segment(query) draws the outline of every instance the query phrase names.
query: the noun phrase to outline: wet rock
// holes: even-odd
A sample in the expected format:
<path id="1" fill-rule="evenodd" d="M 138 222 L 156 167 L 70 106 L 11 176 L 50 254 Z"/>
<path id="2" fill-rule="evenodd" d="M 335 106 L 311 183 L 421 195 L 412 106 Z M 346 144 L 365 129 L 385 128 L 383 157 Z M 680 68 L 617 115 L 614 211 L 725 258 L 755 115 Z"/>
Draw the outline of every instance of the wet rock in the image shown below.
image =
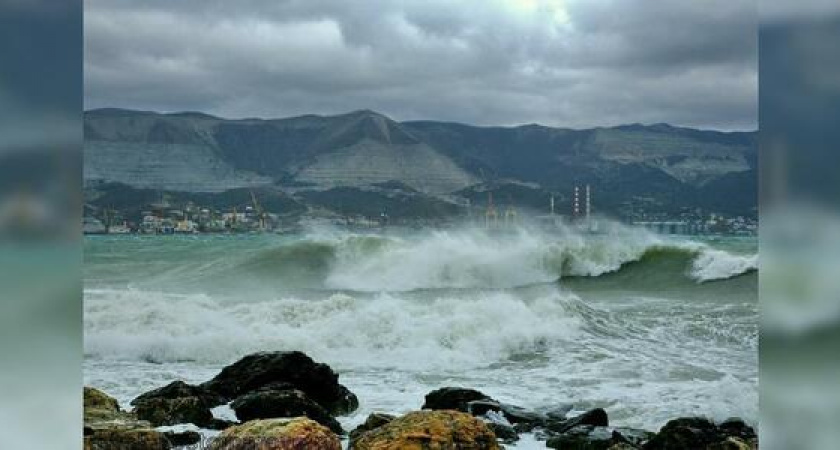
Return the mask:
<path id="1" fill-rule="evenodd" d="M 723 436 L 738 438 L 746 442 L 756 439 L 758 437 L 754 429 L 745 423 L 741 418 L 734 417 L 732 418 L 728 418 L 717 425 L 719 434 Z"/>
<path id="2" fill-rule="evenodd" d="M 757 444 L 753 441 L 749 442 L 737 437 L 729 437 L 725 439 L 725 440 L 707 447 L 707 450 L 753 450 L 757 449 Z"/>
<path id="3" fill-rule="evenodd" d="M 199 397 L 185 397 L 181 398 L 149 398 L 136 402 L 134 412 L 139 419 L 148 421 L 155 426 L 166 426 L 180 424 L 191 423 L 201 427 L 208 427 L 213 419 L 210 409 L 203 399 Z"/>
<path id="4" fill-rule="evenodd" d="M 422 409 L 439 410 L 454 410 L 469 413 L 469 402 L 484 400 L 495 402 L 493 399 L 477 390 L 465 388 L 451 387 L 444 387 L 431 392 L 426 395 Z"/>
<path id="5" fill-rule="evenodd" d="M 646 430 L 623 427 L 613 428 L 613 434 L 616 439 L 633 447 L 634 448 L 640 448 L 654 437 L 656 434 Z"/>
<path id="6" fill-rule="evenodd" d="M 488 426 L 492 430 L 496 437 L 506 443 L 513 443 L 519 439 L 518 432 L 511 423 L 507 419 L 502 412 L 492 411 L 487 411 L 481 418 Z"/>
<path id="7" fill-rule="evenodd" d="M 147 392 L 137 397 L 130 402 L 131 406 L 136 406 L 140 402 L 153 399 L 177 399 L 182 398 L 197 397 L 202 399 L 206 405 L 210 408 L 226 403 L 225 399 L 221 396 L 200 386 L 191 385 L 182 381 L 175 381 L 167 385 Z"/>
<path id="8" fill-rule="evenodd" d="M 567 450 L 606 450 L 618 444 L 627 444 L 620 439 L 616 437 L 610 429 L 605 426 L 579 425 L 568 430 L 562 434 L 551 438 L 547 440 L 546 445 L 549 448 Z"/>
<path id="9" fill-rule="evenodd" d="M 218 394 L 226 399 L 230 400 L 271 384 L 283 383 L 303 392 L 310 398 L 332 414 L 346 414 L 358 408 L 358 398 L 345 387 L 338 383 L 338 375 L 328 365 L 316 362 L 302 352 L 296 351 L 288 352 L 264 352 L 248 355 L 233 364 L 226 367 L 214 378 L 202 384 L 201 387 Z"/>
<path id="10" fill-rule="evenodd" d="M 704 450 L 710 445 L 715 444 L 722 440 L 715 424 L 706 418 L 698 417 L 689 417 L 671 420 L 664 426 L 660 429 L 659 433 L 648 442 L 643 448 L 647 450 L 674 450 L 678 449 L 693 450 Z"/>
<path id="11" fill-rule="evenodd" d="M 483 416 L 489 411 L 494 411 L 502 413 L 507 420 L 513 424 L 518 425 L 517 429 L 521 431 L 529 431 L 535 427 L 545 425 L 547 418 L 545 415 L 516 406 L 502 403 L 491 400 L 477 400 L 468 403 L 468 412 L 476 416 Z"/>
<path id="12" fill-rule="evenodd" d="M 122 411 L 119 406 L 117 400 L 109 396 L 103 392 L 94 388 L 85 387 L 83 391 L 83 413 L 84 431 L 87 436 L 98 430 L 111 429 L 146 429 L 151 427 L 150 423 L 146 421 L 138 420 L 134 414 Z"/>
<path id="13" fill-rule="evenodd" d="M 547 423 L 546 428 L 557 433 L 563 433 L 576 427 L 582 425 L 587 425 L 597 427 L 606 427 L 609 425 L 607 413 L 601 408 L 595 408 L 573 418 L 558 422 L 551 421 Z"/>
<path id="14" fill-rule="evenodd" d="M 293 419 L 270 419 L 249 421 L 243 424 L 231 427 L 221 433 L 210 445 L 209 450 L 298 450 L 302 449 L 313 450 L 342 450 L 339 438 L 327 428 L 310 419 L 304 418 L 295 418 Z"/>
<path id="15" fill-rule="evenodd" d="M 640 448 L 639 447 L 626 443 L 621 442 L 623 443 L 619 443 L 611 445 L 607 450 L 637 450 Z"/>
<path id="16" fill-rule="evenodd" d="M 89 387 L 83 387 L 83 408 L 85 413 L 98 411 L 109 412 L 119 412 L 120 410 L 119 404 L 117 400 L 109 396 L 103 392 L 95 388 Z"/>
<path id="17" fill-rule="evenodd" d="M 156 431 L 151 429 L 102 429 L 96 431 L 89 435 L 84 437 L 84 450 L 91 450 L 167 450 L 171 448 L 171 444 L 162 433 Z"/>
<path id="18" fill-rule="evenodd" d="M 152 429 L 149 422 L 137 419 L 133 414 L 122 411 L 117 401 L 103 392 L 86 386 L 83 391 L 83 436 L 84 448 L 90 450 L 111 450 L 115 449 L 138 450 L 165 450 L 171 447 L 163 434 Z"/>
<path id="19" fill-rule="evenodd" d="M 286 390 L 278 391 L 264 388 L 238 397 L 231 405 L 238 419 L 244 422 L 256 419 L 279 418 L 288 418 L 305 416 L 327 427 L 335 433 L 343 433 L 341 425 L 320 405 L 312 400 L 303 392 L 299 390 Z"/>
<path id="20" fill-rule="evenodd" d="M 365 433 L 354 443 L 353 450 L 409 450 L 444 449 L 496 450 L 500 448 L 494 433 L 483 421 L 468 414 L 452 410 L 426 410 L 413 412 L 393 420 L 387 424 Z"/>
<path id="21" fill-rule="evenodd" d="M 361 435 L 367 432 L 378 428 L 389 423 L 397 417 L 395 416 L 383 413 L 371 413 L 367 418 L 364 423 L 361 424 L 349 433 L 349 440 L 351 448 L 353 444 Z"/>
<path id="22" fill-rule="evenodd" d="M 569 412 L 573 409 L 573 405 L 569 404 L 564 405 L 560 405 L 549 410 L 545 414 L 545 415 L 549 421 L 560 422 L 567 420 L 567 416 Z"/>
<path id="23" fill-rule="evenodd" d="M 163 433 L 167 440 L 174 446 L 183 446 L 192 445 L 200 442 L 202 438 L 201 434 L 195 431 L 168 431 Z"/>

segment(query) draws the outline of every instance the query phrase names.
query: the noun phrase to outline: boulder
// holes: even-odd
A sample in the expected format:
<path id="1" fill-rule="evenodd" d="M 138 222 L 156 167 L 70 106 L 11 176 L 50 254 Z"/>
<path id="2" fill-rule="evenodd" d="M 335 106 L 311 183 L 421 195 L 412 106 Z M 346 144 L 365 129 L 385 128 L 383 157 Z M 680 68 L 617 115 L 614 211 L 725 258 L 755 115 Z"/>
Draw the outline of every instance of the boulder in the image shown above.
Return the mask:
<path id="1" fill-rule="evenodd" d="M 483 416 L 480 417 L 488 426 L 492 430 L 496 437 L 506 443 L 513 443 L 519 439 L 518 433 L 514 426 L 507 419 L 502 412 L 492 411 L 487 411 Z"/>
<path id="2" fill-rule="evenodd" d="M 563 404 L 565 405 L 560 405 L 548 410 L 545 414 L 548 420 L 557 422 L 561 422 L 566 420 L 569 412 L 573 409 L 573 405 L 569 404 Z"/>
<path id="3" fill-rule="evenodd" d="M 95 430 L 107 429 L 111 428 L 118 429 L 137 429 L 150 428 L 151 424 L 146 421 L 138 420 L 136 416 L 130 413 L 121 410 L 117 401 L 103 392 L 94 388 L 85 387 L 83 391 L 83 421 L 85 434 L 89 435 Z"/>
<path id="4" fill-rule="evenodd" d="M 567 450 L 606 450 L 618 444 L 627 444 L 620 439 L 616 437 L 607 426 L 578 425 L 557 436 L 551 438 L 547 440 L 546 445 L 549 448 Z"/>
<path id="5" fill-rule="evenodd" d="M 151 429 L 100 429 L 84 437 L 84 450 L 91 450 L 167 450 L 171 448 L 171 444 L 162 433 L 156 431 Z"/>
<path id="6" fill-rule="evenodd" d="M 616 439 L 635 448 L 640 448 L 654 437 L 656 434 L 646 430 L 623 427 L 613 428 L 613 434 Z"/>
<path id="7" fill-rule="evenodd" d="M 317 363 L 305 354 L 296 350 L 287 352 L 264 352 L 248 355 L 223 369 L 217 376 L 201 385 L 205 389 L 218 394 L 229 401 L 270 384 L 281 383 L 301 391 L 332 414 L 347 414 L 358 408 L 358 400 L 354 394 L 338 383 L 338 375 L 327 364 Z"/>
<path id="8" fill-rule="evenodd" d="M 195 431 L 187 430 L 189 431 L 167 431 L 163 433 L 167 440 L 174 446 L 184 446 L 196 444 L 200 442 L 202 438 L 201 434 Z"/>
<path id="9" fill-rule="evenodd" d="M 732 417 L 734 418 L 729 418 L 717 424 L 718 431 L 720 435 L 728 437 L 735 437 L 747 442 L 759 438 L 753 428 L 745 423 L 742 418 Z"/>
<path id="10" fill-rule="evenodd" d="M 477 390 L 465 388 L 451 387 L 444 387 L 431 392 L 426 395 L 422 409 L 441 410 L 454 410 L 464 412 L 469 412 L 469 402 L 484 400 L 495 402 L 493 399 Z"/>
<path id="11" fill-rule="evenodd" d="M 117 400 L 109 396 L 103 392 L 95 388 L 89 387 L 83 387 L 83 408 L 86 413 L 99 411 L 108 412 L 119 412 L 120 410 L 119 404 Z"/>
<path id="12" fill-rule="evenodd" d="M 349 440 L 351 448 L 353 444 L 361 435 L 367 432 L 378 428 L 394 420 L 396 417 L 392 415 L 383 413 L 371 413 L 364 422 L 358 426 L 349 433 Z"/>
<path id="13" fill-rule="evenodd" d="M 339 438 L 327 428 L 310 419 L 304 418 L 296 418 L 292 419 L 270 419 L 249 421 L 243 424 L 231 427 L 221 433 L 213 441 L 208 449 L 212 450 L 342 450 Z"/>
<path id="14" fill-rule="evenodd" d="M 503 414 L 506 420 L 515 425 L 517 430 L 521 432 L 529 431 L 538 426 L 542 426 L 546 423 L 547 419 L 545 415 L 516 406 L 502 403 L 491 400 L 477 400 L 471 401 L 467 404 L 468 412 L 475 416 L 483 416 L 491 411 Z"/>
<path id="15" fill-rule="evenodd" d="M 363 434 L 354 443 L 353 450 L 424 450 L 429 449 L 496 450 L 500 448 L 495 435 L 483 421 L 468 414 L 452 410 L 442 410 L 430 411 L 426 410 L 409 413 L 386 424 Z"/>
<path id="16" fill-rule="evenodd" d="M 120 410 L 117 400 L 94 388 L 85 387 L 83 391 L 83 438 L 84 448 L 88 450 L 110 450 L 115 449 L 138 450 L 165 450 L 171 448 L 170 444 L 162 433 L 152 429 L 149 422 L 137 419 L 135 415 Z"/>
<path id="17" fill-rule="evenodd" d="M 546 426 L 548 429 L 557 433 L 563 433 L 576 427 L 582 425 L 587 425 L 597 427 L 605 427 L 609 426 L 607 413 L 601 408 L 595 408 L 573 418 L 558 422 L 549 421 Z"/>
<path id="18" fill-rule="evenodd" d="M 715 424 L 706 418 L 700 417 L 689 417 L 675 419 L 670 421 L 660 429 L 659 433 L 643 446 L 647 450 L 674 450 L 678 449 L 691 450 L 704 450 L 709 446 L 717 443 L 722 440 Z"/>
<path id="19" fill-rule="evenodd" d="M 134 412 L 139 419 L 148 421 L 155 426 L 165 426 L 190 423 L 207 428 L 213 420 L 212 411 L 201 397 L 184 397 L 182 398 L 153 398 L 137 401 Z"/>
<path id="20" fill-rule="evenodd" d="M 175 381 L 167 385 L 147 392 L 137 397 L 130 402 L 131 406 L 136 406 L 140 402 L 152 399 L 173 399 L 195 397 L 201 398 L 208 407 L 211 408 L 226 403 L 225 398 L 200 386 L 191 385 L 181 381 Z"/>
<path id="21" fill-rule="evenodd" d="M 240 422 L 245 422 L 256 419 L 279 418 L 288 418 L 305 416 L 327 427 L 334 432 L 339 434 L 343 433 L 341 425 L 320 405 L 309 398 L 302 390 L 273 390 L 264 388 L 242 395 L 230 404 Z"/>

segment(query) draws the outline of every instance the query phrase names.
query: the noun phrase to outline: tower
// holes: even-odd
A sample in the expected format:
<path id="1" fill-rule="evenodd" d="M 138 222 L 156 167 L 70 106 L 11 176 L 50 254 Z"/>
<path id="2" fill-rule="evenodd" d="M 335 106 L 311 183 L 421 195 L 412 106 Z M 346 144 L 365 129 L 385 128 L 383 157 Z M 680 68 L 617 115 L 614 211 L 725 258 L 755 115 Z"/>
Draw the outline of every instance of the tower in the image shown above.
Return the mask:
<path id="1" fill-rule="evenodd" d="M 550 197 L 550 215 L 553 216 L 555 215 L 555 201 L 553 193 Z"/>
<path id="2" fill-rule="evenodd" d="M 574 189 L 573 208 L 573 218 L 577 218 L 578 217 L 580 213 L 579 194 L 579 187 L 575 185 Z"/>

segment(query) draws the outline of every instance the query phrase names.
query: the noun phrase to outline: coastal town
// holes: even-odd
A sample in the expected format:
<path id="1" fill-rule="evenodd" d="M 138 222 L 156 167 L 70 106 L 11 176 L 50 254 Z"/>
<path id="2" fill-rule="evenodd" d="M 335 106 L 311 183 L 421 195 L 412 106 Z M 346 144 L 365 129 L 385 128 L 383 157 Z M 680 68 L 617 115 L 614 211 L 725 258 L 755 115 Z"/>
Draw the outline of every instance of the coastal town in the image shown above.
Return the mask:
<path id="1" fill-rule="evenodd" d="M 280 211 L 266 211 L 252 193 L 250 203 L 225 209 L 190 202 L 180 203 L 168 200 L 165 196 L 159 201 L 147 204 L 138 213 L 110 208 L 86 208 L 82 226 L 84 234 L 136 234 L 159 235 L 209 233 L 288 233 L 301 229 L 307 224 L 320 224 L 351 229 L 380 229 L 392 226 L 415 227 L 443 227 L 469 223 L 495 229 L 509 227 L 529 220 L 544 227 L 554 227 L 561 223 L 590 222 L 590 199 L 575 201 L 569 214 L 556 212 L 553 199 L 544 214 L 524 215 L 512 206 L 497 208 L 490 197 L 487 205 L 467 208 L 464 215 L 433 219 L 393 220 L 385 210 L 376 215 L 342 214 L 322 209 L 312 209 L 301 214 L 285 214 Z M 660 234 L 697 235 L 729 235 L 756 236 L 758 228 L 758 220 L 742 215 L 732 216 L 695 208 L 672 214 L 639 210 L 618 219 L 622 223 L 645 228 Z"/>

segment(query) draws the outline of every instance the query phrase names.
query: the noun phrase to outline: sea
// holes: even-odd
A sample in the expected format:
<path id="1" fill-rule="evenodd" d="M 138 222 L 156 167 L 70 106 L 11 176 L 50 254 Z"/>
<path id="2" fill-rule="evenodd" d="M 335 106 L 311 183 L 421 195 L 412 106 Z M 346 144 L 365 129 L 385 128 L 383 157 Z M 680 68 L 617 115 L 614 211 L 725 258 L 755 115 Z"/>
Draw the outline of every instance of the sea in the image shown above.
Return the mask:
<path id="1" fill-rule="evenodd" d="M 443 229 L 389 229 L 359 232 L 321 226 L 291 234 L 101 235 L 84 238 L 84 381 L 116 397 L 125 408 L 135 396 L 178 379 L 197 384 L 211 378 L 223 367 L 252 352 L 299 349 L 340 373 L 340 381 L 359 396 L 360 409 L 339 421 L 350 430 L 372 412 L 402 413 L 421 408 L 426 392 L 445 386 L 470 387 L 505 402 L 540 411 L 571 404 L 576 412 L 600 406 L 608 412 L 611 424 L 657 430 L 672 418 L 696 414 L 719 420 L 737 416 L 756 426 L 758 419 L 758 249 L 756 237 L 665 236 L 616 223 L 602 222 L 596 232 L 567 225 L 547 228 L 523 226 L 494 230 L 468 225 Z M 527 435 L 510 448 L 544 448 L 544 444 Z M 213 414 L 232 419 L 230 408 L 220 407 Z"/>

